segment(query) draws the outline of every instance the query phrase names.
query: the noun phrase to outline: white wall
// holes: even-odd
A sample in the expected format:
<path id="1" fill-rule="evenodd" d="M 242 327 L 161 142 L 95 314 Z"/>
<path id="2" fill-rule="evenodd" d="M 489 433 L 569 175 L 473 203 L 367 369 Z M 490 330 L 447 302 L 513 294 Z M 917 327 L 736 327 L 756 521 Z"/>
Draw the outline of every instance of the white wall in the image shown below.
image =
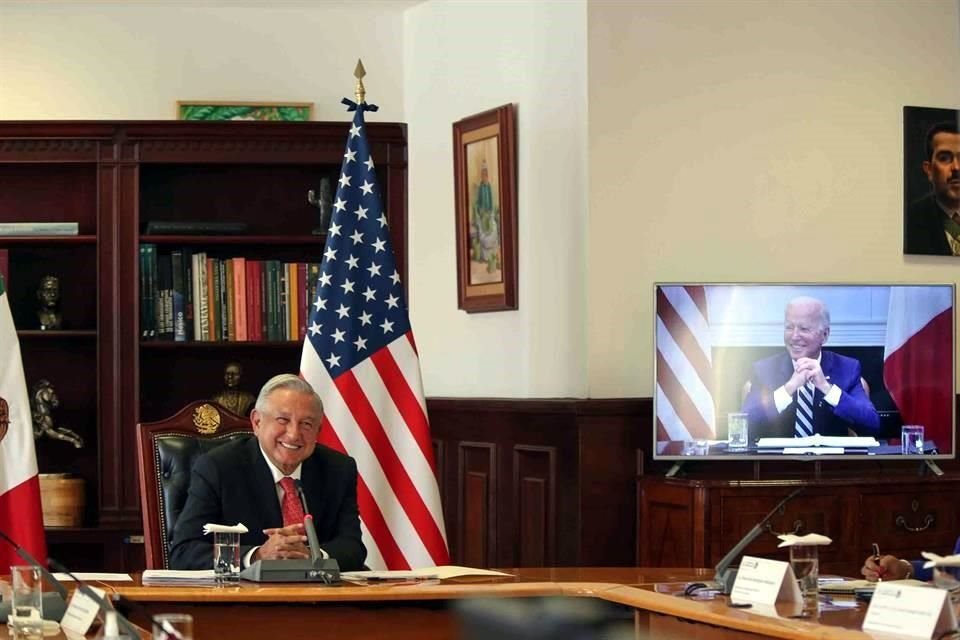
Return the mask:
<path id="1" fill-rule="evenodd" d="M 956 282 L 960 262 L 951 258 L 902 256 L 902 106 L 960 107 L 960 44 L 957 0 L 815 0 L 804 2 L 741 0 L 644 1 L 590 0 L 589 13 L 589 140 L 590 200 L 587 284 L 589 391 L 591 397 L 650 396 L 652 392 L 652 283 L 656 281 L 724 281 Z"/>
<path id="2" fill-rule="evenodd" d="M 435 1 L 413 7 L 406 12 L 404 58 L 405 111 L 409 125 L 410 192 L 410 284 L 412 320 L 421 358 L 427 396 L 582 396 L 586 394 L 585 285 L 585 237 L 587 230 L 586 93 L 586 0 L 555 2 L 519 0 Z M 470 314 L 457 310 L 452 124 L 457 120 L 508 103 L 517 104 L 519 268 L 519 311 Z"/>
<path id="3" fill-rule="evenodd" d="M 177 99 L 295 101 L 315 103 L 314 120 L 347 120 L 340 98 L 353 96 L 353 72 L 357 59 L 362 57 L 367 73 L 368 100 L 382 107 L 369 120 L 402 121 L 402 12 L 411 2 L 352 1 L 190 2 L 172 0 L 113 2 L 60 2 L 3 0 L 0 4 L 0 119 L 174 119 Z"/>

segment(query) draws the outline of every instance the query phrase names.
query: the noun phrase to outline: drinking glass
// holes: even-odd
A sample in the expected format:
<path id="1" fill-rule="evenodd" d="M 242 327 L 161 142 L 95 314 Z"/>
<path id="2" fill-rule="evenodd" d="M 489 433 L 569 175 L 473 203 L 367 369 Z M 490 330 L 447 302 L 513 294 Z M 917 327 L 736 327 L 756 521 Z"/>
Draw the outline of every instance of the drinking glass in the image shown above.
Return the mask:
<path id="1" fill-rule="evenodd" d="M 168 613 L 153 615 L 153 640 L 193 640 L 193 620 L 192 616 L 188 614 Z"/>
<path id="2" fill-rule="evenodd" d="M 215 579 L 218 584 L 231 583 L 239 581 L 241 559 L 240 558 L 240 544 L 239 540 L 240 534 L 235 532 L 214 532 L 213 565 L 215 575 Z"/>
<path id="3" fill-rule="evenodd" d="M 12 600 L 11 609 L 8 625 L 16 640 L 39 640 L 43 636 L 42 605 L 42 586 L 40 569 L 36 567 L 19 565 L 10 567 L 12 579 Z"/>
<path id="4" fill-rule="evenodd" d="M 903 425 L 901 429 L 901 451 L 902 455 L 922 455 L 924 452 L 924 427 L 920 425 Z"/>
<path id="5" fill-rule="evenodd" d="M 728 437 L 728 450 L 743 450 L 747 449 L 749 441 L 748 434 L 748 414 L 736 412 L 734 413 L 728 413 L 727 419 Z"/>
<path id="6" fill-rule="evenodd" d="M 818 606 L 818 578 L 819 572 L 818 549 L 817 545 L 791 545 L 790 550 L 790 563 L 802 596 L 804 611 L 816 610 Z"/>

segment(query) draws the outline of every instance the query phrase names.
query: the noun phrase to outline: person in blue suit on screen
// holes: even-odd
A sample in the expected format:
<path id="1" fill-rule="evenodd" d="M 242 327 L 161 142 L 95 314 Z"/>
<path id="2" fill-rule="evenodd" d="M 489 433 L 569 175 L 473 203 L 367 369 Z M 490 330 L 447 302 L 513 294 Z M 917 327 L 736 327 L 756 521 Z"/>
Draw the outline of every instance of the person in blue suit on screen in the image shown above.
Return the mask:
<path id="1" fill-rule="evenodd" d="M 784 337 L 785 352 L 760 360 L 754 364 L 748 392 L 742 410 L 747 413 L 751 437 L 800 437 L 814 435 L 847 436 L 850 429 L 860 435 L 876 435 L 879 430 L 879 416 L 868 395 L 861 377 L 861 365 L 857 360 L 822 348 L 830 333 L 830 313 L 823 301 L 810 297 L 798 297 L 788 303 L 785 310 Z"/>

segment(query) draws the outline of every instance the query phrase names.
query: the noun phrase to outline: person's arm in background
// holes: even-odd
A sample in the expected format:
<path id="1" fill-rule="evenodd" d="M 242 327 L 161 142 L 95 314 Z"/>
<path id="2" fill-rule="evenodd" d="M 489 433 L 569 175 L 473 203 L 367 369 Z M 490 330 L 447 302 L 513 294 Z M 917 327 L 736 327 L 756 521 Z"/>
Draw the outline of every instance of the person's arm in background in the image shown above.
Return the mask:
<path id="1" fill-rule="evenodd" d="M 839 401 L 832 401 L 830 393 L 825 394 L 825 401 L 833 406 L 835 415 L 853 424 L 858 434 L 875 436 L 879 433 L 880 425 L 879 415 L 862 385 L 861 380 L 861 368 L 858 361 L 852 378 L 840 391 Z"/>

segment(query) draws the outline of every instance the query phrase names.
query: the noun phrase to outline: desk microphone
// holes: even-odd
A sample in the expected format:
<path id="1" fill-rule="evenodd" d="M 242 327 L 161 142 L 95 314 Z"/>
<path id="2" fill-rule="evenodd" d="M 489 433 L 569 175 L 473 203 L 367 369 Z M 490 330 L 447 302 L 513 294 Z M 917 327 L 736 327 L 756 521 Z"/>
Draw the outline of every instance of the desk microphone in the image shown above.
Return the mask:
<path id="1" fill-rule="evenodd" d="M 788 502 L 806 489 L 802 486 L 795 490 L 782 500 L 758 523 L 750 530 L 743 537 L 718 563 L 715 568 L 715 576 L 714 580 L 723 594 L 730 594 L 737 575 L 737 569 L 731 568 L 731 565 L 744 550 L 751 543 L 763 532 L 764 525 Z"/>
<path id="2" fill-rule="evenodd" d="M 296 480 L 296 486 L 305 516 L 303 521 L 308 542 L 311 558 L 314 563 L 323 557 L 321 552 L 313 518 L 308 509 L 302 485 L 300 481 Z"/>
<path id="3" fill-rule="evenodd" d="M 108 618 L 110 613 L 115 613 L 118 625 L 123 628 L 124 633 L 132 639 L 136 639 L 140 637 L 136 629 L 125 616 L 121 615 L 106 599 L 98 594 L 92 589 L 87 584 L 72 573 L 63 565 L 52 558 L 48 558 L 48 563 L 57 571 L 65 574 L 71 577 L 75 582 L 79 591 L 86 596 L 95 602 L 104 615 L 104 626 L 106 627 Z"/>
<path id="4" fill-rule="evenodd" d="M 55 593 L 46 592 L 42 594 L 44 619 L 59 622 L 66 610 L 67 604 L 68 590 L 45 566 L 40 564 L 33 556 L 4 532 L 0 529 L 0 537 L 14 548 L 15 553 L 29 565 L 38 569 L 43 577 L 56 591 Z M 5 623 L 11 613 L 12 601 L 1 601 L 0 606 L 0 623 Z"/>

